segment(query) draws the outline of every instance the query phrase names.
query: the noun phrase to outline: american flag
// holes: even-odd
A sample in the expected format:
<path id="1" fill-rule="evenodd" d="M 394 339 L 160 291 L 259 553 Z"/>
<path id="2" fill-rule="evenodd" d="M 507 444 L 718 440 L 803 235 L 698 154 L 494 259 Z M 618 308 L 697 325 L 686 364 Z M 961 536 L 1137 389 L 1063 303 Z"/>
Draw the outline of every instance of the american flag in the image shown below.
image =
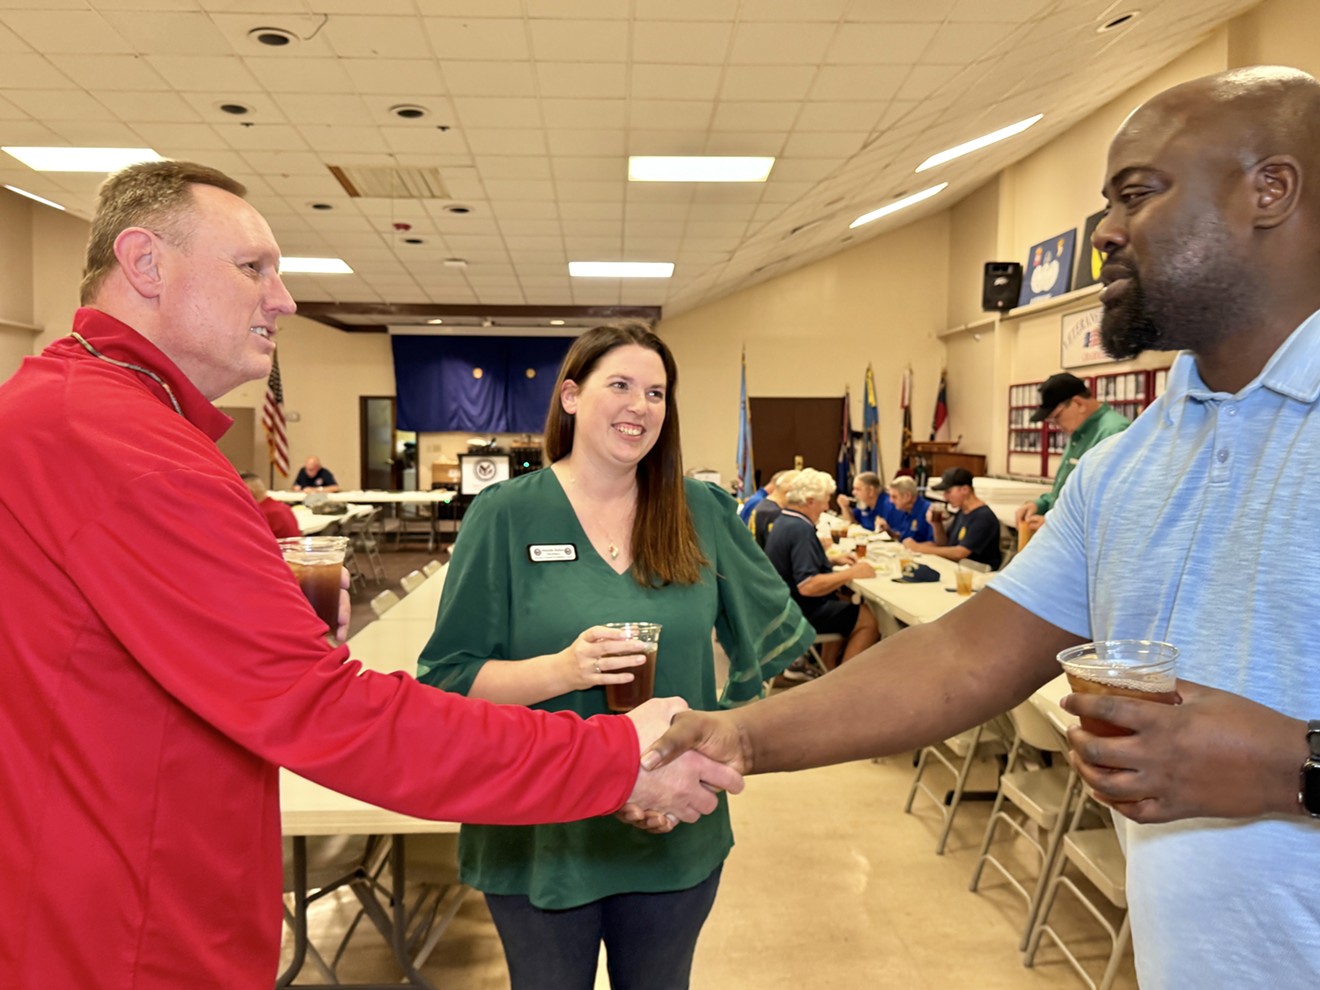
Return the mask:
<path id="1" fill-rule="evenodd" d="M 272 367 L 268 380 L 262 411 L 262 425 L 265 432 L 268 446 L 269 461 L 280 474 L 287 477 L 289 473 L 289 457 L 286 424 L 283 408 L 283 392 L 277 354 L 273 358 Z"/>

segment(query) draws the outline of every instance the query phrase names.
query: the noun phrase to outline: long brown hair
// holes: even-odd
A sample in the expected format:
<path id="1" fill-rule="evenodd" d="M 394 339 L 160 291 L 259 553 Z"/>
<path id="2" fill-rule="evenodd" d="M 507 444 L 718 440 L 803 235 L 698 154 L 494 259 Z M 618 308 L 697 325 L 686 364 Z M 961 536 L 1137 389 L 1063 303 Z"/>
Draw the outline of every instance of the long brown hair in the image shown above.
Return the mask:
<path id="1" fill-rule="evenodd" d="M 621 346 L 636 345 L 655 352 L 661 358 L 666 376 L 666 412 L 658 440 L 637 466 L 637 503 L 632 532 L 633 575 L 643 587 L 697 583 L 705 561 L 685 498 L 677 398 L 677 368 L 671 353 L 659 336 L 641 325 L 614 325 L 592 328 L 578 337 L 565 357 L 551 399 L 544 434 L 544 449 L 548 464 L 570 455 L 575 437 L 575 416 L 566 412 L 560 403 L 564 382 L 571 380 L 581 385 L 607 353 Z"/>

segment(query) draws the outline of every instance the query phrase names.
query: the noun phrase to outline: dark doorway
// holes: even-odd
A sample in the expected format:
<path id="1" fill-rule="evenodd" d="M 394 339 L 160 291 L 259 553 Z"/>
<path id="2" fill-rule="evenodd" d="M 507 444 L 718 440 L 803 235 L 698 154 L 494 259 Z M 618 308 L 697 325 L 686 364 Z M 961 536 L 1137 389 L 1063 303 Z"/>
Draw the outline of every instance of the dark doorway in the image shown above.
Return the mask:
<path id="1" fill-rule="evenodd" d="M 391 396 L 362 396 L 360 400 L 360 469 L 363 489 L 397 491 L 402 489 L 402 463 L 395 455 L 395 398 Z"/>
<path id="2" fill-rule="evenodd" d="M 823 398 L 749 398 L 753 443 L 753 459 L 759 486 L 776 471 L 797 467 L 797 458 L 801 458 L 801 466 L 815 468 L 833 475 L 841 438 L 844 396 Z"/>

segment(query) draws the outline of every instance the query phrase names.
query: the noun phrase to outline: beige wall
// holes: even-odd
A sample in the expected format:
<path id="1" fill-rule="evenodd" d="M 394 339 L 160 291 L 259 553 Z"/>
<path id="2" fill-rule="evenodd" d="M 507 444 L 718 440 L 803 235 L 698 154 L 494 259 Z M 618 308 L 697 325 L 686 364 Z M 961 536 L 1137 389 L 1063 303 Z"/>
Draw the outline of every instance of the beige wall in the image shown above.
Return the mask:
<path id="1" fill-rule="evenodd" d="M 812 397 L 840 395 L 851 387 L 854 425 L 860 429 L 863 379 L 868 361 L 875 367 L 884 467 L 890 474 L 897 467 L 899 450 L 899 392 L 902 369 L 911 362 L 914 372 L 913 422 L 919 437 L 928 433 L 944 350 L 935 335 L 945 325 L 949 222 L 947 212 L 917 222 L 897 232 L 881 235 L 846 251 L 661 322 L 658 330 L 673 350 L 679 366 L 684 458 L 687 468 L 712 468 L 728 480 L 734 476 L 737 439 L 740 351 L 746 345 L 748 395 Z M 761 465 L 763 473 L 788 465 Z M 833 465 L 812 465 L 829 471 Z"/>

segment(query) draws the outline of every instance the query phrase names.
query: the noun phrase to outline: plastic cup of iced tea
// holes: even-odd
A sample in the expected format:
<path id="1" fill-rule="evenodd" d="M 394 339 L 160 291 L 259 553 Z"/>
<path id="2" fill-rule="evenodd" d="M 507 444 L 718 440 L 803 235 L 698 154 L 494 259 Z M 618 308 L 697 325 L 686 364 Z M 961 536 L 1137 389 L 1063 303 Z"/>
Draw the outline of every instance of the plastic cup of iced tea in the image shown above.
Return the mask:
<path id="1" fill-rule="evenodd" d="M 661 623 L 643 622 L 610 622 L 603 624 L 608 628 L 623 631 L 626 640 L 641 641 L 646 659 L 645 664 L 617 671 L 633 674 L 632 681 L 625 683 L 605 684 L 607 707 L 614 712 L 627 712 L 653 698 L 655 669 L 659 640 L 662 627 Z M 623 655 L 636 655 L 636 650 L 631 650 Z"/>
<path id="2" fill-rule="evenodd" d="M 332 633 L 338 626 L 339 618 L 340 577 L 348 544 L 348 538 L 329 536 L 306 536 L 279 539 L 279 544 L 284 557 L 309 602 Z"/>
<path id="3" fill-rule="evenodd" d="M 1176 663 L 1179 652 L 1172 644 L 1146 640 L 1116 640 L 1087 643 L 1063 651 L 1057 655 L 1073 692 L 1081 694 L 1108 694 L 1170 704 L 1176 703 Z M 1131 730 L 1098 719 L 1083 717 L 1079 720 L 1084 730 L 1098 736 L 1131 735 Z"/>

